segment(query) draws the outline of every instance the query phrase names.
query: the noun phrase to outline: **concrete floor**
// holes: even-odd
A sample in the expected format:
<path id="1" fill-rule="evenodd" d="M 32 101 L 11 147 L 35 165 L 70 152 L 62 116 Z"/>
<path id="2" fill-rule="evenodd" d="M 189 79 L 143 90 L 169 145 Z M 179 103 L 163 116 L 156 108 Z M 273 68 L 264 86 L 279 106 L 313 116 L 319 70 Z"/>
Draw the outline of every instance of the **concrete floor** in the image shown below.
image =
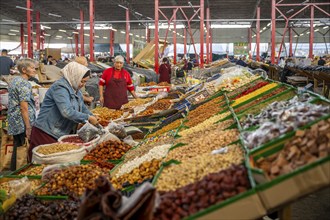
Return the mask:
<path id="1" fill-rule="evenodd" d="M 330 220 L 330 187 L 327 187 L 327 188 L 312 194 L 300 200 L 295 202 L 291 207 L 291 214 L 292 220 Z"/>

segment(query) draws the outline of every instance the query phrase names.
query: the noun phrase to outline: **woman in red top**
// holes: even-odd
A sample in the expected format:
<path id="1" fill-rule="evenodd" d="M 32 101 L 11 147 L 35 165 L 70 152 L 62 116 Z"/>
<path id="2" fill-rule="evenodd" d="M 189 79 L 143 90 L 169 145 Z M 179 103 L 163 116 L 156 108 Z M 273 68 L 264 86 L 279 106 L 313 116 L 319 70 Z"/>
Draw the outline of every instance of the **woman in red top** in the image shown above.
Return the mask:
<path id="1" fill-rule="evenodd" d="M 168 63 L 168 59 L 167 58 L 163 58 L 163 62 L 160 66 L 159 71 L 160 79 L 159 77 L 159 82 L 166 82 L 170 84 L 171 82 L 170 83 L 171 73 L 171 67 Z"/>
<path id="2" fill-rule="evenodd" d="M 111 109 L 120 109 L 122 105 L 128 103 L 127 90 L 131 93 L 134 98 L 137 98 L 132 81 L 131 77 L 127 71 L 123 69 L 124 58 L 120 55 L 115 57 L 115 62 L 114 67 L 106 69 L 103 74 L 100 80 L 99 85 L 100 101 L 102 105 Z M 105 85 L 105 90 L 103 89 Z"/>

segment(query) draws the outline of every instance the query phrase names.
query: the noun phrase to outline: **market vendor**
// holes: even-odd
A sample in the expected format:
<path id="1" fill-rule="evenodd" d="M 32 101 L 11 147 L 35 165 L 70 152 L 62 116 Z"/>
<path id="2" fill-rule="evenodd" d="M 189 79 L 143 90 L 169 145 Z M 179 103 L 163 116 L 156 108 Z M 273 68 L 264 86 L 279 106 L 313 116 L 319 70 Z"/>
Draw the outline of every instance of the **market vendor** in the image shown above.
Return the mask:
<path id="1" fill-rule="evenodd" d="M 127 90 L 131 93 L 134 98 L 138 98 L 134 90 L 134 87 L 129 72 L 124 69 L 123 70 L 124 58 L 118 54 L 115 59 L 114 67 L 106 69 L 103 73 L 99 83 L 100 102 L 106 107 L 112 109 L 120 109 L 122 105 L 128 103 Z"/>
<path id="2" fill-rule="evenodd" d="M 47 92 L 44 99 L 37 119 L 32 129 L 31 136 L 31 140 L 29 152 L 30 158 L 31 160 L 32 153 L 32 149 L 37 146 L 57 142 L 58 138 L 64 135 L 72 134 L 76 133 L 78 123 L 84 123 L 87 121 L 94 125 L 98 125 L 98 120 L 87 108 L 84 104 L 82 94 L 79 88 L 83 87 L 90 76 L 90 70 L 86 67 L 76 62 L 71 62 L 64 67 L 61 71 L 63 73 L 63 77 L 54 83 Z"/>

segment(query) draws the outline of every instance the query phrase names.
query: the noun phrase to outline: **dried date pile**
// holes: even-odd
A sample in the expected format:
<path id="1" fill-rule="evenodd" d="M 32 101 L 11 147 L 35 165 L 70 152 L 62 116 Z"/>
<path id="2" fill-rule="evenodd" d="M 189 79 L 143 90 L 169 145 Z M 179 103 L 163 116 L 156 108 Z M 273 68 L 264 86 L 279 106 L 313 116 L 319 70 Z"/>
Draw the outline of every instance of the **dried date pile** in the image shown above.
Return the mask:
<path id="1" fill-rule="evenodd" d="M 251 187 L 248 180 L 247 171 L 245 167 L 241 165 L 234 165 L 227 169 L 217 173 L 213 173 L 206 176 L 201 180 L 178 189 L 174 191 L 170 191 L 161 195 L 161 202 L 154 215 L 154 220 L 182 219 L 189 216 L 210 206 L 221 202 L 246 191 Z"/>
<path id="2" fill-rule="evenodd" d="M 21 198 L 17 200 L 13 206 L 8 210 L 4 216 L 4 220 L 11 220 L 24 219 L 28 220 L 41 219 L 54 219 L 59 220 L 76 219 L 78 215 L 78 211 L 80 204 L 79 199 L 61 200 L 53 200 L 51 201 L 41 200 L 32 195 L 26 195 Z"/>
<path id="3" fill-rule="evenodd" d="M 84 158 L 84 160 L 98 160 L 96 159 L 105 160 L 117 160 L 121 158 L 127 151 L 131 149 L 131 146 L 123 142 L 119 142 L 110 140 L 108 141 L 102 142 L 101 144 L 97 145 L 97 147 L 87 154 Z"/>
<path id="4" fill-rule="evenodd" d="M 84 192 L 86 188 L 90 189 L 94 189 L 95 185 L 94 180 L 98 177 L 103 175 L 107 175 L 108 171 L 100 168 L 94 165 L 87 164 L 89 165 L 85 165 L 73 166 L 57 171 L 52 172 L 54 173 L 49 174 L 48 178 L 49 180 L 44 187 L 42 187 L 36 191 L 36 195 L 66 195 L 81 196 Z"/>

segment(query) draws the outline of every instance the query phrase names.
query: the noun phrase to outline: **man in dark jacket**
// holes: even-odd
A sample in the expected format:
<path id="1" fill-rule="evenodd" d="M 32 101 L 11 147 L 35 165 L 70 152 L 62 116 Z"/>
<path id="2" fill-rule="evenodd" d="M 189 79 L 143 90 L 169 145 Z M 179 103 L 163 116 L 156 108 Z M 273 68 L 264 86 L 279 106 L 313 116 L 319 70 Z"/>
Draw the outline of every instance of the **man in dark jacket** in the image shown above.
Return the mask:
<path id="1" fill-rule="evenodd" d="M 318 61 L 318 66 L 324 66 L 326 62 L 323 58 L 324 57 L 320 57 L 320 59 Z"/>
<path id="2" fill-rule="evenodd" d="M 10 69 L 14 67 L 14 63 L 11 58 L 8 57 L 8 51 L 5 49 L 3 49 L 1 53 L 0 60 L 0 77 L 4 75 L 9 75 L 10 73 Z"/>

